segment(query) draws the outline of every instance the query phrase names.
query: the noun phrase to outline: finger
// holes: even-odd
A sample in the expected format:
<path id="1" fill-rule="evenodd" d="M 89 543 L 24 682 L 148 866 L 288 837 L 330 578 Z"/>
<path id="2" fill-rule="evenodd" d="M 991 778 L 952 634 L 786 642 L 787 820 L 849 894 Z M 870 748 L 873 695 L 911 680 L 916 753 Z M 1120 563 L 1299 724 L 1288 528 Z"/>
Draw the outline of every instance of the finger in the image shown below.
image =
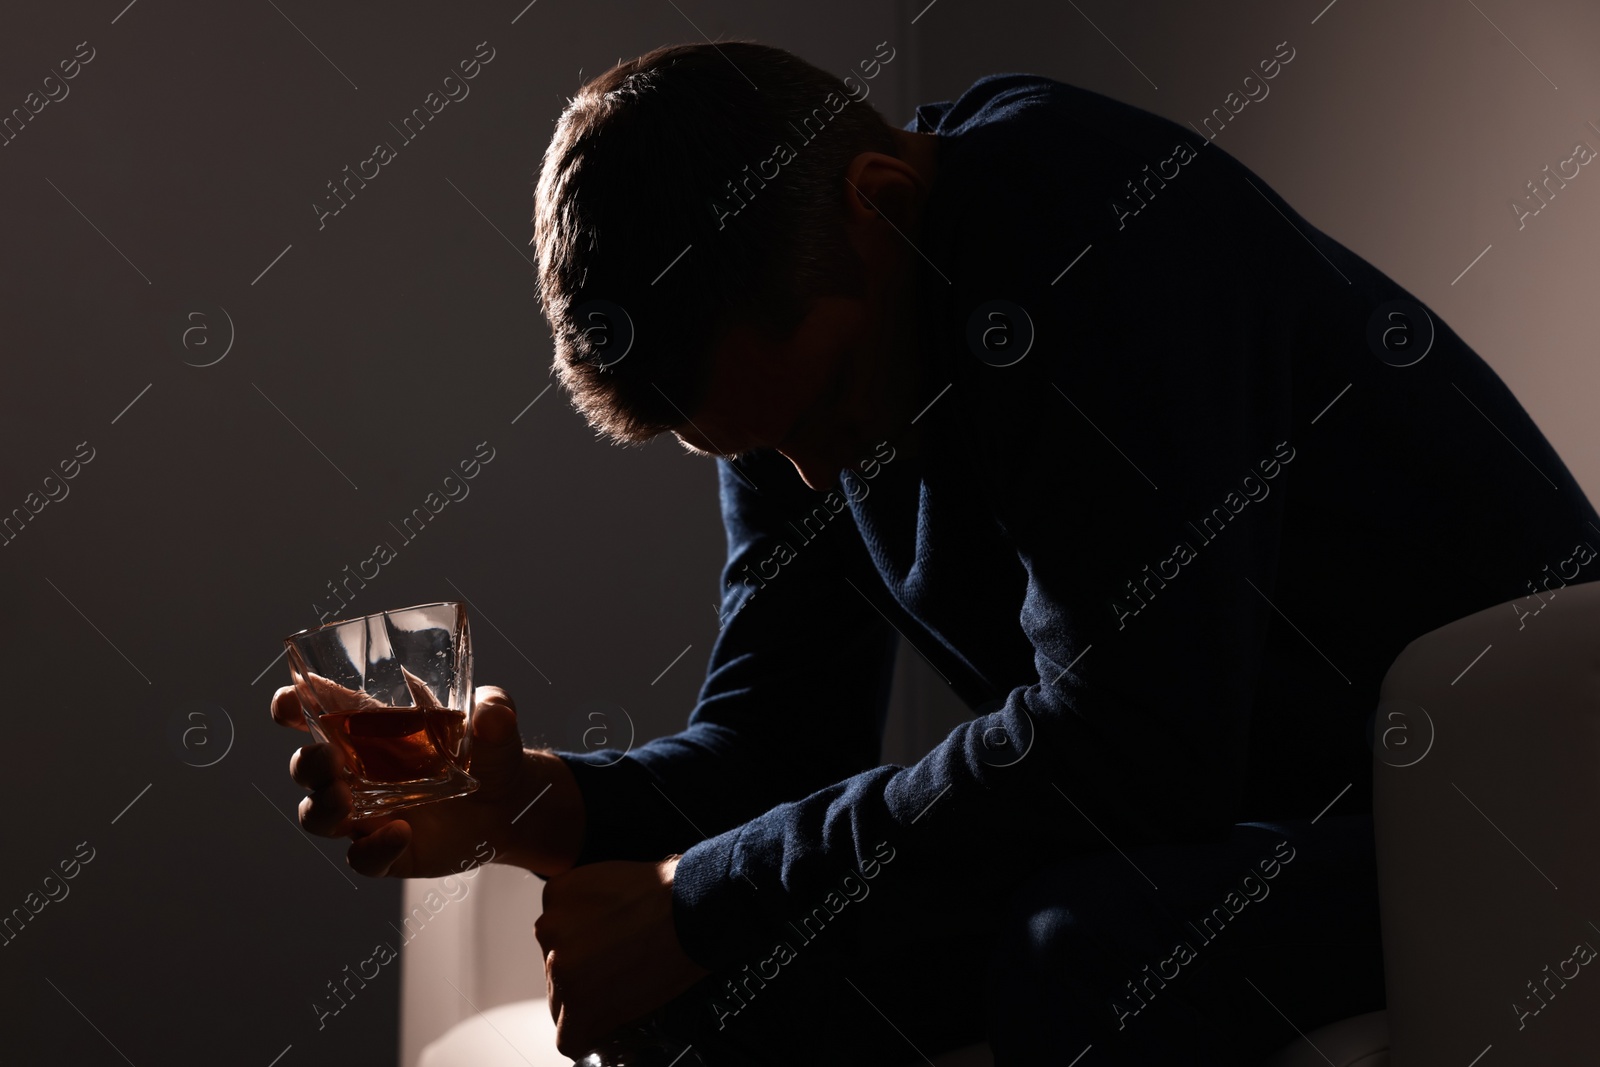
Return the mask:
<path id="1" fill-rule="evenodd" d="M 547 1001 L 553 1022 L 559 1024 L 561 1001 L 556 991 L 551 971 L 551 962 L 548 952 L 545 958 L 545 965 Z"/>
<path id="2" fill-rule="evenodd" d="M 550 954 L 553 950 L 553 945 L 551 939 L 552 933 L 551 928 L 553 923 L 546 917 L 550 914 L 548 910 L 542 910 L 540 915 L 536 918 L 533 931 L 536 939 L 544 955 L 548 980 Z"/>
<path id="3" fill-rule="evenodd" d="M 397 819 L 361 837 L 352 843 L 347 853 L 347 862 L 357 872 L 369 877 L 381 877 L 392 874 L 398 877 L 405 877 L 410 864 L 403 860 L 411 842 L 411 827 L 406 821 Z"/>
<path id="4" fill-rule="evenodd" d="M 546 879 L 541 895 L 540 912 L 535 920 L 533 932 L 546 960 L 547 974 L 551 964 L 551 958 L 558 946 L 559 935 L 570 913 L 570 907 L 566 900 L 566 875 L 559 874 Z"/>
<path id="5" fill-rule="evenodd" d="M 327 744 L 317 743 L 300 747 L 291 756 L 289 764 L 290 776 L 298 784 L 307 789 L 318 790 L 327 787 L 340 777 L 341 762 L 337 753 Z"/>
<path id="6" fill-rule="evenodd" d="M 474 711 L 473 736 L 474 741 L 497 745 L 520 744 L 520 734 L 514 707 L 507 701 L 480 699 Z"/>
<path id="7" fill-rule="evenodd" d="M 273 695 L 270 706 L 272 718 L 280 725 L 308 731 L 303 709 L 297 697 L 293 686 L 285 686 L 278 689 Z"/>
<path id="8" fill-rule="evenodd" d="M 514 701 L 506 690 L 497 686 L 477 686 L 474 690 L 474 698 L 477 709 L 481 709 L 489 703 L 502 704 L 510 708 L 515 713 Z"/>
<path id="9" fill-rule="evenodd" d="M 332 784 L 317 790 L 300 802 L 298 812 L 300 825 L 306 832 L 321 836 L 337 837 L 346 834 L 352 810 L 352 801 L 349 786 L 344 781 L 335 780 Z"/>
<path id="10" fill-rule="evenodd" d="M 547 999 L 553 1022 L 556 1026 L 559 1049 L 563 1024 L 564 1004 L 564 991 L 561 985 L 557 982 L 555 974 L 557 964 L 554 952 L 546 951 L 545 964 Z"/>
<path id="11" fill-rule="evenodd" d="M 515 713 L 510 703 L 499 698 L 481 699 L 482 689 L 473 716 L 471 742 L 468 755 L 468 770 L 489 792 L 503 789 L 515 782 L 525 763 L 525 755 Z"/>
<path id="12" fill-rule="evenodd" d="M 609 1030 L 594 1025 L 580 1009 L 576 1020 L 563 1004 L 559 1011 L 557 1022 L 557 1051 L 575 1060 L 585 1056 L 605 1042 L 609 1035 Z"/>
<path id="13" fill-rule="evenodd" d="M 586 1054 L 590 1049 L 579 1047 L 575 1040 L 575 1027 L 565 1011 L 564 1007 L 556 1007 L 553 1001 L 552 1013 L 555 1018 L 556 1030 L 556 1043 L 558 1052 L 574 1060 Z"/>

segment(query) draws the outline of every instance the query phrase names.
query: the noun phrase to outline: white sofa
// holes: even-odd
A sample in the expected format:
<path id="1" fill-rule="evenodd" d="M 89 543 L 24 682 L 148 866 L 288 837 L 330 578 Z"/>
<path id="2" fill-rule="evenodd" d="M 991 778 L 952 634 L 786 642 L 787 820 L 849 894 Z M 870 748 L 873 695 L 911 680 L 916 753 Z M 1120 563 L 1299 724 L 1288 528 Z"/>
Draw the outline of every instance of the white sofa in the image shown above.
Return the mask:
<path id="1" fill-rule="evenodd" d="M 1600 581 L 1561 587 L 1477 612 L 1417 638 L 1406 647 L 1386 674 L 1375 719 L 1373 797 L 1388 1010 L 1335 1024 L 1288 1046 L 1269 1067 L 1501 1067 L 1589 1067 L 1600 1062 L 1600 968 L 1575 961 L 1600 945 L 1600 854 L 1594 829 L 1600 825 Z"/>

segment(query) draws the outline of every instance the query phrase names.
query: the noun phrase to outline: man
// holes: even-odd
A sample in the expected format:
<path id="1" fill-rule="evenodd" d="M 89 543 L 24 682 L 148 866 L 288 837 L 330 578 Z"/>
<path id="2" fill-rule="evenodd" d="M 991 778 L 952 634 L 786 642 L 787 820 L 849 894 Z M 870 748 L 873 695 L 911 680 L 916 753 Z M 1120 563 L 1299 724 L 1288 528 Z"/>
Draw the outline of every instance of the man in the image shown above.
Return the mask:
<path id="1" fill-rule="evenodd" d="M 1103 96 L 1031 75 L 991 75 L 895 131 L 864 100 L 886 45 L 843 82 L 776 48 L 726 42 L 662 48 L 599 75 L 570 102 L 546 153 L 534 213 L 541 302 L 555 334 L 556 372 L 591 425 L 622 442 L 669 432 L 718 462 L 727 547 L 720 636 L 687 728 L 624 754 L 523 751 L 509 694 L 481 688 L 473 742 L 478 794 L 355 825 L 332 753 L 312 744 L 291 760 L 308 831 L 353 837 L 349 863 L 369 876 L 449 873 L 485 839 L 501 858 L 549 878 L 539 930 L 562 1050 L 576 1056 L 630 1020 L 650 1018 L 709 1063 L 893 1063 L 987 1037 L 1000 1063 L 1125 1063 L 1251 1063 L 1322 1023 L 1384 1006 L 1370 809 L 1371 719 L 1383 673 L 1410 639 L 1466 614 L 1528 594 L 1546 565 L 1600 539 L 1600 518 L 1528 415 L 1487 365 L 1415 297 L 1304 219 L 1246 168 L 1192 130 Z M 893 656 L 901 640 L 929 661 L 976 714 L 912 767 L 877 765 Z M 303 726 L 291 689 L 279 691 L 274 717 Z M 1261 78 L 1294 59 L 1282 45 Z M 536 796 L 539 818 L 511 821 Z"/>

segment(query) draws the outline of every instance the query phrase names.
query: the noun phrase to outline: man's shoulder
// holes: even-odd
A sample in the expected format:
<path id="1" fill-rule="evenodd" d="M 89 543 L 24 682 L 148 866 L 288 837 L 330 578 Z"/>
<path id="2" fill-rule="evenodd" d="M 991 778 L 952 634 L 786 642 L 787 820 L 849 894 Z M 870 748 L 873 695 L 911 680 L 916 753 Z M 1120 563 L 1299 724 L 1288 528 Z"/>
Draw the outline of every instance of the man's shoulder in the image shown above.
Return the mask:
<path id="1" fill-rule="evenodd" d="M 907 128 L 919 132 L 951 136 L 1018 116 L 1022 110 L 1052 96 L 1058 88 L 1071 88 L 1063 83 L 1043 76 L 1024 73 L 994 73 L 979 78 L 955 98 L 921 104 L 915 110 L 914 118 Z"/>
<path id="2" fill-rule="evenodd" d="M 1256 286 L 1275 293 L 1320 280 L 1332 255 L 1346 272 L 1370 270 L 1306 220 L 1242 162 L 1190 127 L 1092 90 L 1036 74 L 995 74 L 979 79 L 955 101 L 926 107 L 939 138 L 938 168 L 924 226 L 924 251 L 937 266 L 939 284 L 972 289 L 961 310 L 996 297 L 1071 305 L 1075 324 L 1117 306 L 1116 297 L 1140 289 L 1148 311 L 1171 286 Z"/>
<path id="3" fill-rule="evenodd" d="M 934 133 L 947 138 L 982 139 L 1012 138 L 1025 143 L 1037 139 L 1057 142 L 1063 135 L 1105 139 L 1125 147 L 1146 150 L 1155 147 L 1169 148 L 1174 135 L 1189 135 L 1188 129 L 1154 112 L 1085 87 L 1038 74 L 1009 72 L 989 74 L 977 79 L 955 99 L 921 104 L 907 128 L 915 132 Z"/>

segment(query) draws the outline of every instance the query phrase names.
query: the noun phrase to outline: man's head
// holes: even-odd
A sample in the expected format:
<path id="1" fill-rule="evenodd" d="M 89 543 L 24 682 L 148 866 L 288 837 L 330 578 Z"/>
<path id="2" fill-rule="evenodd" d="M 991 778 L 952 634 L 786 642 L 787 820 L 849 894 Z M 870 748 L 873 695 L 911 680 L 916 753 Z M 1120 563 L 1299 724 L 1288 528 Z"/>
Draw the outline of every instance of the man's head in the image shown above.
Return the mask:
<path id="1" fill-rule="evenodd" d="M 619 442 L 640 442 L 670 430 L 692 449 L 726 456 L 769 446 L 783 452 L 818 489 L 874 442 L 858 440 L 881 430 L 881 391 L 905 303 L 912 251 L 907 241 L 930 181 L 933 137 L 894 130 L 865 100 L 871 81 L 894 53 L 884 50 L 844 82 L 782 50 L 746 41 L 664 47 L 615 67 L 582 86 L 559 119 L 540 173 L 534 217 L 541 303 L 555 335 L 556 371 L 580 411 L 597 430 Z"/>

